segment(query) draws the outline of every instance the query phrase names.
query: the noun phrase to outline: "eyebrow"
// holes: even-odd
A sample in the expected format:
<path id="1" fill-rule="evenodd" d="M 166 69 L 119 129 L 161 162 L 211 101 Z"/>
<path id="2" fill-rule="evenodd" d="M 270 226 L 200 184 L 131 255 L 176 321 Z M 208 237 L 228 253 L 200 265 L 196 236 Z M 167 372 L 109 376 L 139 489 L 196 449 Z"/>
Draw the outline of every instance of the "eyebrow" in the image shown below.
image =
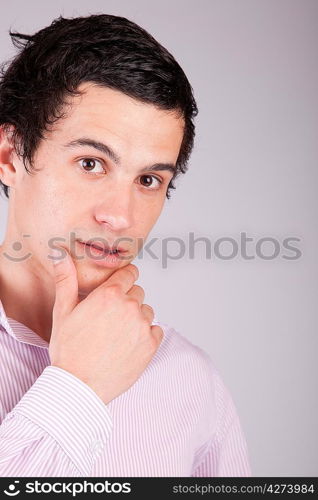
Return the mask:
<path id="1" fill-rule="evenodd" d="M 65 148 L 71 148 L 75 147 L 86 146 L 91 147 L 103 153 L 117 165 L 119 165 L 121 160 L 117 153 L 109 146 L 107 144 L 88 138 L 83 137 L 72 141 L 64 145 Z M 155 163 L 155 164 L 147 166 L 143 168 L 138 172 L 142 173 L 150 170 L 157 171 L 161 171 L 165 170 L 175 174 L 177 170 L 176 166 L 172 163 Z"/>

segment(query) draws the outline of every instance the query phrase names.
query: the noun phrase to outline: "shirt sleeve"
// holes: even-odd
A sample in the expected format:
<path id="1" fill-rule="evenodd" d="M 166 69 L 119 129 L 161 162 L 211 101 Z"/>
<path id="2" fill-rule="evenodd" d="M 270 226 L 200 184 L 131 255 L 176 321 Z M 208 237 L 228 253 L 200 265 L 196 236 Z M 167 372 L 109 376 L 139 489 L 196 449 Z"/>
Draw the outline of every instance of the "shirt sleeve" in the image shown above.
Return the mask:
<path id="1" fill-rule="evenodd" d="M 90 387 L 72 374 L 60 368 L 53 366 L 47 366 L 39 377 L 14 408 L 3 420 L 0 427 L 0 477 L 18 476 L 61 477 L 89 476 L 93 465 L 110 435 L 112 427 L 111 415 L 106 405 Z"/>
<path id="2" fill-rule="evenodd" d="M 224 384 L 219 373 L 215 369 L 214 380 L 216 407 L 217 414 L 215 430 L 211 439 L 203 448 L 205 452 L 195 462 L 191 476 L 198 477 L 250 477 L 251 475 L 247 445 L 246 441 L 233 400 L 228 390 Z"/>

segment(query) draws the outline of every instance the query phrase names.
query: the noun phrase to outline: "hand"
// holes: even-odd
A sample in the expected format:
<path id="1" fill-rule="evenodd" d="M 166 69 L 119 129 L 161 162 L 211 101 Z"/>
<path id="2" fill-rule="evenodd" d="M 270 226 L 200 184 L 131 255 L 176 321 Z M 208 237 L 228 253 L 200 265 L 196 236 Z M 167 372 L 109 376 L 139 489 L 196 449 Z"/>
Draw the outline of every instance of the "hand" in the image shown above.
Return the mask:
<path id="1" fill-rule="evenodd" d="M 103 283 L 91 292 L 84 300 L 80 301 L 78 295 L 78 284 L 76 268 L 70 254 L 64 248 L 66 256 L 53 264 L 56 290 L 56 296 L 53 311 L 51 337 L 49 347 L 49 354 L 52 366 L 57 366 L 73 374 L 91 387 L 106 404 L 130 388 L 141 375 L 157 350 L 163 337 L 163 330 L 158 326 L 151 326 L 155 314 L 150 306 L 142 303 L 144 299 L 144 292 L 142 288 L 134 284 L 139 275 L 138 268 L 132 263 L 117 270 Z"/>

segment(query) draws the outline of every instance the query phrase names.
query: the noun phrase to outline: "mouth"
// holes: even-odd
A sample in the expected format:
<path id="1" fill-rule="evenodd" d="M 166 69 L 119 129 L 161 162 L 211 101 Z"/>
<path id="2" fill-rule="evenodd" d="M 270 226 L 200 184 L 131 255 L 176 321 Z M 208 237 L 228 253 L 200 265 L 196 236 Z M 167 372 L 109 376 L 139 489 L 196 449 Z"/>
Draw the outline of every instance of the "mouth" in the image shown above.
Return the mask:
<path id="1" fill-rule="evenodd" d="M 127 253 L 127 250 L 124 249 L 120 247 L 114 246 L 111 249 L 109 246 L 101 244 L 102 243 L 86 242 L 81 240 L 77 240 L 82 244 L 86 246 L 93 248 L 102 252 L 106 255 L 123 255 Z"/>

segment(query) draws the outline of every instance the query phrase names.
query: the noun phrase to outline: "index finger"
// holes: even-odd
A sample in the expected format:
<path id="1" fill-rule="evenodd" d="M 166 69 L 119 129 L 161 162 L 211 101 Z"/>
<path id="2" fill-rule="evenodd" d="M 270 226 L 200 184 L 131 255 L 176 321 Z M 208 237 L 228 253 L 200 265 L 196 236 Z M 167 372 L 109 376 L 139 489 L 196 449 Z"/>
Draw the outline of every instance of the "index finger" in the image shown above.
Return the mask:
<path id="1" fill-rule="evenodd" d="M 111 286 L 115 284 L 120 286 L 126 294 L 132 287 L 134 283 L 139 277 L 139 272 L 138 268 L 134 265 L 130 263 L 130 264 L 119 269 L 114 272 L 101 286 L 103 287 L 107 287 Z"/>

